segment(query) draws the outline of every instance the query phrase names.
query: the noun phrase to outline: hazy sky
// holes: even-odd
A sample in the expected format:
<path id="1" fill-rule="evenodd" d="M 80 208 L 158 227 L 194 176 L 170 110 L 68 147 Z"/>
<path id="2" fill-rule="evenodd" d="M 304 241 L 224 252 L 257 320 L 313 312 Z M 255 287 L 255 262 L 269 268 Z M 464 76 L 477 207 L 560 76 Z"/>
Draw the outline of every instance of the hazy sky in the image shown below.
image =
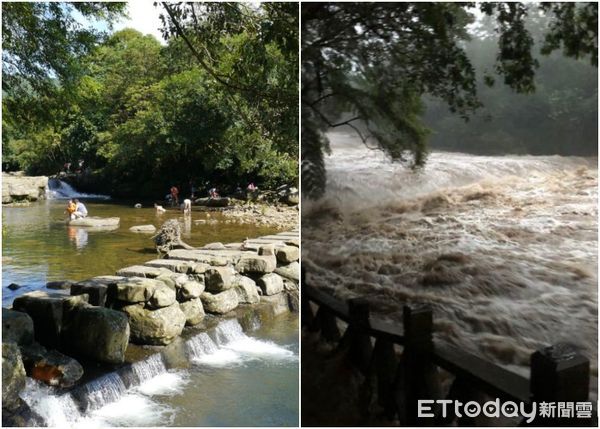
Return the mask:
<path id="1" fill-rule="evenodd" d="M 125 19 L 115 25 L 113 29 L 118 30 L 128 27 L 136 29 L 144 34 L 151 34 L 164 44 L 159 28 L 161 27 L 161 23 L 159 17 L 161 10 L 160 6 L 155 7 L 149 0 L 134 0 L 128 2 L 128 9 L 129 19 Z"/>

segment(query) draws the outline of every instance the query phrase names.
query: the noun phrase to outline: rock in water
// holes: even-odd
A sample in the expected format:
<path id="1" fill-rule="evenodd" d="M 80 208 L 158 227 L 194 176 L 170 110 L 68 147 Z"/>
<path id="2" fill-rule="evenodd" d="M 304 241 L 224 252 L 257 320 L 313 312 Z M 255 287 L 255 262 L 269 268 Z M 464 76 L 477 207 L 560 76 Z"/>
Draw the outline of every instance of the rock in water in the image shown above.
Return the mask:
<path id="1" fill-rule="evenodd" d="M 288 264 L 297 261 L 299 258 L 299 248 L 294 246 L 285 246 L 276 250 L 276 256 L 279 263 Z"/>
<path id="2" fill-rule="evenodd" d="M 258 291 L 257 286 L 255 281 L 248 277 L 237 274 L 233 282 L 234 287 L 238 295 L 239 302 L 247 304 L 255 304 L 260 302 L 260 297 Z"/>
<path id="3" fill-rule="evenodd" d="M 12 283 L 8 285 L 8 289 L 12 290 L 14 290 L 12 291 L 17 290 L 21 288 L 21 286 L 15 283 Z"/>
<path id="4" fill-rule="evenodd" d="M 21 348 L 24 365 L 28 376 L 52 386 L 69 387 L 74 385 L 83 375 L 83 367 L 74 359 L 55 350 L 48 350 L 39 344 L 35 343 Z"/>
<path id="5" fill-rule="evenodd" d="M 13 343 L 2 343 L 2 407 L 11 410 L 18 408 L 20 404 L 19 394 L 25 387 L 25 371 L 20 351 L 17 345 Z"/>
<path id="6" fill-rule="evenodd" d="M 260 288 L 265 296 L 275 295 L 283 291 L 284 287 L 283 280 L 278 274 L 270 273 L 266 274 L 259 279 L 257 283 Z"/>
<path id="7" fill-rule="evenodd" d="M 47 282 L 45 286 L 49 289 L 62 290 L 68 290 L 73 286 L 74 282 L 67 280 L 65 281 L 61 281 Z"/>
<path id="8" fill-rule="evenodd" d="M 88 302 L 88 295 L 82 295 L 72 296 L 56 293 L 51 293 L 43 291 L 36 291 L 27 293 L 16 298 L 13 303 L 13 309 L 27 313 L 33 319 L 35 339 L 43 345 L 52 348 L 59 348 L 61 332 L 65 313 L 71 308 Z"/>
<path id="9" fill-rule="evenodd" d="M 141 304 L 129 305 L 121 308 L 129 317 L 132 341 L 140 344 L 159 345 L 166 345 L 170 343 L 181 334 L 187 320 L 186 316 L 180 308 L 179 303 L 176 302 L 170 306 L 161 308 L 156 310 L 152 310 L 145 308 Z"/>
<path id="10" fill-rule="evenodd" d="M 90 306 L 81 306 L 74 310 L 70 321 L 64 329 L 62 337 L 66 347 L 79 355 L 88 357 L 101 362 L 115 364 L 124 363 L 125 353 L 130 337 L 130 328 L 127 317 L 124 313 L 107 308 Z"/>
<path id="11" fill-rule="evenodd" d="M 300 269 L 298 262 L 293 262 L 288 265 L 281 266 L 275 269 L 275 272 L 283 277 L 297 282 L 299 281 Z"/>
<path id="12" fill-rule="evenodd" d="M 230 267 L 226 266 L 227 267 L 212 267 L 206 270 L 205 275 L 204 273 L 206 290 L 210 292 L 218 293 L 231 288 L 232 286 L 232 280 L 235 274 L 234 270 Z"/>
<path id="13" fill-rule="evenodd" d="M 29 315 L 25 313 L 4 308 L 2 310 L 2 341 L 6 343 L 12 342 L 21 345 L 31 344 L 34 340 L 34 330 L 33 321 Z"/>
<path id="14" fill-rule="evenodd" d="M 180 307 L 186 317 L 186 325 L 191 326 L 195 325 L 199 323 L 204 319 L 205 315 L 204 309 L 200 298 L 197 298 L 181 303 L 180 302 Z"/>
<path id="15" fill-rule="evenodd" d="M 139 225 L 130 227 L 129 230 L 133 232 L 146 233 L 153 233 L 156 231 L 156 227 L 154 225 L 148 224 L 150 225 Z"/>
<path id="16" fill-rule="evenodd" d="M 229 289 L 219 293 L 215 294 L 207 292 L 202 293 L 201 298 L 205 310 L 210 313 L 220 314 L 224 314 L 236 308 L 239 303 L 237 292 L 233 289 Z"/>
<path id="17" fill-rule="evenodd" d="M 195 298 L 199 298 L 204 291 L 205 287 L 202 283 L 195 281 L 186 281 L 182 286 L 178 288 L 178 299 L 181 301 L 187 301 Z"/>
<path id="18" fill-rule="evenodd" d="M 239 273 L 243 274 L 248 273 L 269 273 L 274 271 L 276 267 L 276 259 L 274 255 L 268 255 L 264 256 L 260 255 L 245 255 L 247 256 L 242 256 L 236 265 L 236 269 Z"/>
<path id="19" fill-rule="evenodd" d="M 166 285 L 161 286 L 163 287 L 157 287 L 154 291 L 147 304 L 148 308 L 156 309 L 169 306 L 176 302 L 176 293 L 174 288 L 171 288 Z"/>

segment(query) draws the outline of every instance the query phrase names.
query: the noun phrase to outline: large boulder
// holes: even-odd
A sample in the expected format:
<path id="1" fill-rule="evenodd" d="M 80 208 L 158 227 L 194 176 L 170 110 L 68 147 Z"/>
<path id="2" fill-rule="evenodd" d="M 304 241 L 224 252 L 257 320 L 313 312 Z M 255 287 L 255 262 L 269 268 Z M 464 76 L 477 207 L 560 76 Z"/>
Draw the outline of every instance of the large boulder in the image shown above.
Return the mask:
<path id="1" fill-rule="evenodd" d="M 55 350 L 48 350 L 37 343 L 32 344 L 21 347 L 21 352 L 24 366 L 28 376 L 52 386 L 69 387 L 74 385 L 82 376 L 84 371 L 80 363 L 74 359 Z"/>
<path id="2" fill-rule="evenodd" d="M 258 279 L 257 283 L 260 288 L 265 296 L 269 296 L 277 294 L 282 292 L 284 288 L 283 279 L 277 274 L 273 273 L 269 273 L 264 275 Z"/>
<path id="3" fill-rule="evenodd" d="M 48 177 L 42 176 L 27 176 L 8 174 L 2 173 L 2 203 L 9 203 L 17 201 L 34 201 L 46 198 L 46 190 L 48 183 Z"/>
<path id="4" fill-rule="evenodd" d="M 186 317 L 186 325 L 191 326 L 195 325 L 199 323 L 204 319 L 205 315 L 204 309 L 200 298 L 196 298 L 180 303 L 180 307 L 182 311 Z"/>
<path id="5" fill-rule="evenodd" d="M 205 289 L 205 285 L 203 283 L 196 281 L 187 281 L 180 286 L 182 287 L 178 287 L 178 301 L 187 301 L 192 299 L 199 298 Z"/>
<path id="6" fill-rule="evenodd" d="M 146 308 L 141 304 L 129 305 L 121 308 L 129 317 L 129 322 L 131 330 L 131 337 L 132 341 L 140 344 L 161 345 L 166 345 L 170 343 L 181 334 L 187 320 L 186 316 L 180 307 L 179 303 L 176 302 L 170 306 L 153 310 Z"/>
<path id="7" fill-rule="evenodd" d="M 152 309 L 155 309 L 169 306 L 176 302 L 176 294 L 175 289 L 163 284 L 163 286 L 157 287 L 148 301 L 147 306 Z"/>
<path id="8" fill-rule="evenodd" d="M 247 255 L 241 257 L 236 266 L 236 270 L 241 274 L 250 273 L 269 273 L 274 271 L 277 265 L 276 257 L 273 255 Z"/>
<path id="9" fill-rule="evenodd" d="M 276 255 L 278 262 L 284 264 L 288 264 L 299 260 L 299 248 L 294 246 L 285 246 L 276 249 Z"/>
<path id="10" fill-rule="evenodd" d="M 18 408 L 20 404 L 19 393 L 25 388 L 26 380 L 26 375 L 19 348 L 15 343 L 2 343 L 2 407 L 11 410 Z"/>
<path id="11" fill-rule="evenodd" d="M 16 298 L 13 303 L 13 309 L 19 311 L 27 313 L 33 319 L 35 339 L 43 345 L 53 348 L 59 348 L 61 333 L 64 321 L 69 310 L 77 306 L 88 302 L 88 295 L 67 296 L 67 295 L 42 291 L 36 291 L 27 293 Z"/>
<path id="12" fill-rule="evenodd" d="M 219 314 L 224 314 L 229 312 L 236 308 L 239 304 L 238 293 L 233 289 L 229 289 L 222 292 L 215 294 L 208 292 L 204 292 L 200 297 L 205 310 L 210 313 Z"/>
<path id="13" fill-rule="evenodd" d="M 205 283 L 206 290 L 210 292 L 217 293 L 232 288 L 232 281 L 234 277 L 235 273 L 232 267 L 227 266 L 225 267 L 211 267 L 204 273 Z"/>
<path id="14" fill-rule="evenodd" d="M 34 328 L 33 321 L 29 315 L 25 313 L 4 308 L 2 310 L 2 341 L 6 343 L 12 342 L 20 345 L 31 344 L 34 339 Z"/>
<path id="15" fill-rule="evenodd" d="M 292 280 L 299 283 L 300 271 L 300 267 L 298 262 L 293 262 L 289 264 L 281 266 L 276 268 L 274 272 L 285 278 Z"/>
<path id="16" fill-rule="evenodd" d="M 130 337 L 130 328 L 127 315 L 121 312 L 107 308 L 90 306 L 81 306 L 74 311 L 63 333 L 63 342 L 68 349 L 79 355 L 91 358 L 97 361 L 113 364 L 124 363 L 125 353 Z"/>
<path id="17" fill-rule="evenodd" d="M 248 277 L 237 274 L 233 282 L 235 290 L 238 295 L 239 303 L 250 304 L 255 304 L 260 302 L 260 297 L 258 291 L 257 286 L 255 281 Z"/>

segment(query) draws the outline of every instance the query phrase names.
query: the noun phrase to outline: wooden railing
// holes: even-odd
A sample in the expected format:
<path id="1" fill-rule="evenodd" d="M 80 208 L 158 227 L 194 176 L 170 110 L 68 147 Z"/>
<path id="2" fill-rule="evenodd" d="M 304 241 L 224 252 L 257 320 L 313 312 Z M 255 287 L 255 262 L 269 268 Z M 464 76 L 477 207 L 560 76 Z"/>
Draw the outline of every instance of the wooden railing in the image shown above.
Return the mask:
<path id="1" fill-rule="evenodd" d="M 419 418 L 417 400 L 422 399 L 436 400 L 445 399 L 459 400 L 464 404 L 470 401 L 482 403 L 490 399 L 523 403 L 530 407 L 532 403 L 589 402 L 590 363 L 588 359 L 577 352 L 574 347 L 564 343 L 538 350 L 531 355 L 529 379 L 477 356 L 451 346 L 439 344 L 433 339 L 433 315 L 431 307 L 424 305 L 412 305 L 403 307 L 403 327 L 386 323 L 371 316 L 368 301 L 362 298 L 351 299 L 345 302 L 306 284 L 304 272 L 302 272 L 301 313 L 303 328 L 313 332 L 319 332 L 322 339 L 337 344 L 337 350 L 343 350 L 354 365 L 370 380 L 374 380 L 376 400 L 387 419 L 399 422 L 401 426 L 429 426 L 448 425 L 455 422 L 459 425 L 474 425 L 474 419 L 455 416 L 453 407 L 448 407 L 449 414 L 443 419 L 439 407 L 434 409 L 436 416 L 432 418 Z M 594 403 L 590 418 L 564 417 L 546 418 L 537 417 L 531 425 L 564 426 L 597 426 L 596 407 Z M 442 396 L 439 367 L 455 376 L 447 394 Z M 342 335 L 338 320 L 347 323 L 347 328 Z M 398 354 L 395 345 L 402 346 L 402 352 Z"/>

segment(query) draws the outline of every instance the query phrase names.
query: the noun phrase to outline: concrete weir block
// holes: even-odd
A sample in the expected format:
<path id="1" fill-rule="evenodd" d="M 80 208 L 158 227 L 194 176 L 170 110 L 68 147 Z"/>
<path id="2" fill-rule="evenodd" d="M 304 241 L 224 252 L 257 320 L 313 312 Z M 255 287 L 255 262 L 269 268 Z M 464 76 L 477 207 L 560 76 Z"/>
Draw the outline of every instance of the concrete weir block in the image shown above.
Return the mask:
<path id="1" fill-rule="evenodd" d="M 273 255 L 253 255 L 251 256 L 243 256 L 239 261 L 236 266 L 236 270 L 241 274 L 250 273 L 269 273 L 274 271 L 277 265 L 276 262 L 276 257 Z"/>
<path id="2" fill-rule="evenodd" d="M 61 333 L 65 316 L 71 309 L 77 306 L 88 302 L 88 295 L 71 296 L 57 293 L 51 293 L 37 290 L 25 294 L 15 298 L 12 309 L 26 313 L 33 319 L 35 337 L 36 341 L 47 347 L 58 348 L 61 343 Z"/>
<path id="3" fill-rule="evenodd" d="M 111 284 L 116 284 L 117 281 L 123 281 L 126 277 L 118 276 L 100 276 L 89 279 L 72 284 L 70 294 L 74 296 L 77 295 L 88 294 L 89 298 L 89 304 L 97 306 L 107 306 L 107 300 L 108 286 Z"/>
<path id="4" fill-rule="evenodd" d="M 171 271 L 177 273 L 181 273 L 186 274 L 191 273 L 192 266 L 193 264 L 184 261 L 173 259 L 157 259 L 146 262 L 144 265 L 148 267 L 157 268 L 163 268 Z"/>
<path id="5" fill-rule="evenodd" d="M 159 276 L 165 272 L 165 269 L 163 268 L 152 267 L 143 265 L 135 265 L 120 269 L 116 273 L 117 276 L 130 277 L 136 277 L 155 278 Z"/>

